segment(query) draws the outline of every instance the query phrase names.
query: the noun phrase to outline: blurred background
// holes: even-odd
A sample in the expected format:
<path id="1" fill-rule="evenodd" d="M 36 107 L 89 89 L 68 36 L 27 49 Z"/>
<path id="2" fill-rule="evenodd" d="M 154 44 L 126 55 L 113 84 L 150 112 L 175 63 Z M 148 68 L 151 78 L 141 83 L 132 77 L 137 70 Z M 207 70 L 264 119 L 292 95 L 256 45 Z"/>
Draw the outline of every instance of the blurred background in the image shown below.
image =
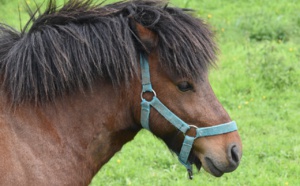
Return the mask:
<path id="1" fill-rule="evenodd" d="M 220 178 L 215 178 L 202 170 L 194 175 L 194 180 L 188 180 L 186 170 L 162 142 L 147 131 L 143 130 L 102 168 L 92 182 L 90 186 L 103 185 L 165 186 L 190 185 L 239 185 L 243 186 L 262 185 L 282 186 L 293 185 L 300 185 L 300 78 L 300 0 L 251 0 L 247 1 L 225 0 L 171 0 L 168 5 L 194 9 L 194 15 L 203 19 L 206 23 L 210 24 L 220 49 L 218 66 L 210 70 L 210 82 L 218 98 L 228 112 L 238 125 L 243 144 L 243 155 L 241 163 L 237 170 Z M 31 7 L 35 7 L 35 3 L 40 4 L 43 0 L 20 0 L 0 0 L 0 22 L 5 23 L 19 30 L 26 24 L 28 17 L 25 11 L 25 2 Z M 109 0 L 105 4 L 116 1 Z"/>

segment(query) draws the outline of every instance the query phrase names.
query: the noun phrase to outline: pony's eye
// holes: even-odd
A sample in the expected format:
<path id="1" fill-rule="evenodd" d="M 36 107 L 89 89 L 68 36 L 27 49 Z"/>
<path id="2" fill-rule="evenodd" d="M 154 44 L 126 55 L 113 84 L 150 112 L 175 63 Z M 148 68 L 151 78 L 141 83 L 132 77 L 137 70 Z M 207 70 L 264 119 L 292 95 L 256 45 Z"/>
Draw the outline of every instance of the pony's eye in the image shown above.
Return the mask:
<path id="1" fill-rule="evenodd" d="M 183 92 L 190 91 L 188 90 L 193 90 L 193 87 L 189 82 L 185 81 L 183 82 L 181 82 L 177 84 L 178 89 Z"/>

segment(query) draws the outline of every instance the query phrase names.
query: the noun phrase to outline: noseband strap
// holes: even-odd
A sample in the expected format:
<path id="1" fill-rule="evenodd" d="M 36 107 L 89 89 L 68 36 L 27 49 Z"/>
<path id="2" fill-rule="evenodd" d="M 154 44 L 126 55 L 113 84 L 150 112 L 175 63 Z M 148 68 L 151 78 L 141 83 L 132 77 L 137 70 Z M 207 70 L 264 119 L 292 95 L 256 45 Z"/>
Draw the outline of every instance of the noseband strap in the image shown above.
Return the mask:
<path id="1" fill-rule="evenodd" d="M 146 129 L 150 131 L 149 123 L 149 119 L 151 106 L 154 108 L 168 121 L 185 135 L 185 137 L 179 154 L 177 154 L 180 162 L 187 168 L 189 174 L 189 178 L 192 179 L 192 166 L 188 159 L 195 139 L 202 137 L 218 135 L 235 131 L 237 130 L 237 124 L 233 121 L 226 123 L 208 127 L 199 128 L 195 126 L 189 125 L 182 120 L 171 111 L 157 98 L 156 93 L 153 89 L 150 78 L 150 73 L 148 61 L 146 57 L 142 54 L 140 55 L 141 73 L 142 78 L 141 107 L 141 125 Z M 153 93 L 153 97 L 151 101 L 149 101 L 143 98 L 143 94 L 147 92 Z M 185 133 L 192 128 L 196 128 L 196 133 L 195 137 L 189 136 Z"/>

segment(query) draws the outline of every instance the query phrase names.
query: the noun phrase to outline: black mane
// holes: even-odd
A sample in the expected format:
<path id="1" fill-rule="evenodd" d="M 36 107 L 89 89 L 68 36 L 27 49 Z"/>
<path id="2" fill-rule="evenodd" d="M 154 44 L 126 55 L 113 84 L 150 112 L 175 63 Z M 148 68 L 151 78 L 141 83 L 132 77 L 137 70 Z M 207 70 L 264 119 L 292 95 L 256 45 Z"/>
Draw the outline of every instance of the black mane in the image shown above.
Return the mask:
<path id="1" fill-rule="evenodd" d="M 91 88 L 96 79 L 106 78 L 116 85 L 128 82 L 137 75 L 139 64 L 137 60 L 140 52 L 145 52 L 132 27 L 132 21 L 138 22 L 158 35 L 158 49 L 162 66 L 181 76 L 196 78 L 214 61 L 216 48 L 212 38 L 212 33 L 202 21 L 193 17 L 185 10 L 166 6 L 166 2 L 150 0 L 140 0 L 126 1 L 104 6 L 96 4 L 89 0 L 82 1 L 78 0 L 71 0 L 58 9 L 54 0 L 49 2 L 45 12 L 37 16 L 33 15 L 24 30 L 20 32 L 0 23 L 0 71 L 2 82 L 2 87 L 13 103 L 18 104 L 29 102 L 41 103 L 48 101 L 53 101 L 55 97 L 78 91 L 83 91 L 87 88 Z"/>

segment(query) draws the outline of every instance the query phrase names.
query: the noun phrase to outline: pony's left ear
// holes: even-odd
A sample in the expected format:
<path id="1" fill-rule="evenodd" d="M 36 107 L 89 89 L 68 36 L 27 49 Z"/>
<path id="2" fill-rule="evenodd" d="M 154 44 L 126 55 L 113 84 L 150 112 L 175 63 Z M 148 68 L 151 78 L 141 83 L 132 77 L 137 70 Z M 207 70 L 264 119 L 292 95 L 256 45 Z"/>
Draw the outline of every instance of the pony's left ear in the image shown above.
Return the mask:
<path id="1" fill-rule="evenodd" d="M 156 34 L 154 32 L 140 24 L 135 21 L 132 21 L 131 28 L 132 29 L 134 33 L 138 43 L 140 44 L 142 48 L 146 53 L 150 53 L 157 45 L 158 38 Z"/>

